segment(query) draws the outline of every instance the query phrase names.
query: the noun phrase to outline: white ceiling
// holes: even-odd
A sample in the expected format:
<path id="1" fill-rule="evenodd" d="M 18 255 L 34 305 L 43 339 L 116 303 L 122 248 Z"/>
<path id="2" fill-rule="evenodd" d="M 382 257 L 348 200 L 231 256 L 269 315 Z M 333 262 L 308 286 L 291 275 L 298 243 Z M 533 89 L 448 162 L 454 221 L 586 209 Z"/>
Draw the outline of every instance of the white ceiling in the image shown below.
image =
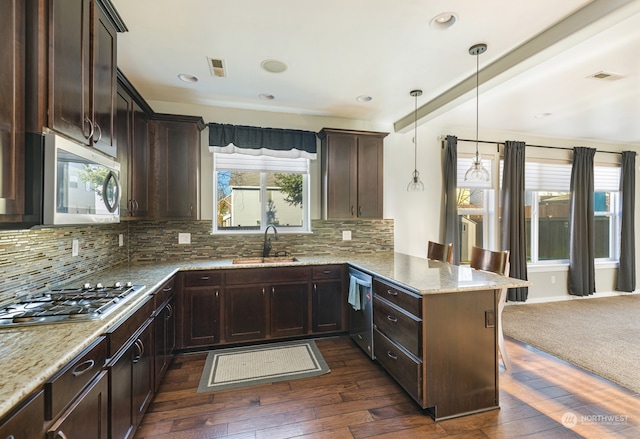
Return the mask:
<path id="1" fill-rule="evenodd" d="M 476 58 L 467 52 L 475 43 L 486 43 L 489 49 L 480 56 L 479 120 L 481 128 L 542 136 L 640 144 L 640 0 L 399 0 L 112 0 L 130 31 L 119 35 L 118 66 L 146 100 L 172 102 L 356 119 L 393 124 L 399 132 L 413 123 L 414 100 L 408 93 L 413 89 L 424 90 L 418 101 L 421 124 L 434 119 L 453 125 L 475 124 L 475 80 Z M 455 12 L 458 21 L 446 31 L 429 26 L 430 19 L 443 12 Z M 266 59 L 279 59 L 289 67 L 284 73 L 266 73 L 259 64 Z M 225 59 L 227 77 L 220 78 L 211 75 L 207 57 Z M 615 82 L 588 78 L 601 70 L 626 76 Z M 184 83 L 177 78 L 181 72 L 198 76 L 198 83 Z M 362 94 L 374 99 L 363 104 L 355 99 Z M 260 93 L 275 96 L 270 102 L 259 98 Z M 535 118 L 540 113 L 550 113 L 549 117 Z"/>

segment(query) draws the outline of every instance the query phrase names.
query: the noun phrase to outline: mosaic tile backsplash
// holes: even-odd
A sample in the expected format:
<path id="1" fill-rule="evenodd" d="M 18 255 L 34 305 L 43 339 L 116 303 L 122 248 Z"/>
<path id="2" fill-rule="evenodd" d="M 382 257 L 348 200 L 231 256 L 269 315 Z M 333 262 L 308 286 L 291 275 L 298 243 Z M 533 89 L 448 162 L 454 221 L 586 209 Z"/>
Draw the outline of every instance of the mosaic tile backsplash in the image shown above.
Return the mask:
<path id="1" fill-rule="evenodd" d="M 211 235 L 211 221 L 131 221 L 113 225 L 78 227 L 45 228 L 36 230 L 0 231 L 0 303 L 13 298 L 17 293 L 44 291 L 49 285 L 54 287 L 114 265 L 130 263 L 162 261 L 220 259 L 261 256 L 264 234 L 230 235 Z M 356 220 L 344 221 L 312 220 L 312 233 L 280 233 L 277 242 L 272 239 L 272 253 L 286 251 L 295 256 L 311 256 L 365 254 L 393 251 L 394 243 L 393 220 Z M 191 244 L 178 244 L 178 233 L 190 233 Z M 72 256 L 72 241 L 78 239 L 79 249 L 78 256 Z M 351 231 L 352 241 L 342 241 L 342 231 Z M 122 233 L 124 245 L 119 247 L 119 237 Z"/>

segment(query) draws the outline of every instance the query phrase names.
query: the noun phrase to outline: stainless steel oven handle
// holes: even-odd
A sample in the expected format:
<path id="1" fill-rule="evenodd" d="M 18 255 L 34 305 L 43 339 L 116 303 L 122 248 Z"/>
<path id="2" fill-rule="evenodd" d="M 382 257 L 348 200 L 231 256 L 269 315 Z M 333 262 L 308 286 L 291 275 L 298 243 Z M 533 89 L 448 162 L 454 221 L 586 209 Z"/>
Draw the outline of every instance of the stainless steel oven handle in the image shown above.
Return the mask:
<path id="1" fill-rule="evenodd" d="M 94 367 L 95 363 L 94 359 L 90 359 L 75 367 L 71 374 L 74 376 L 80 376 L 89 371 Z"/>

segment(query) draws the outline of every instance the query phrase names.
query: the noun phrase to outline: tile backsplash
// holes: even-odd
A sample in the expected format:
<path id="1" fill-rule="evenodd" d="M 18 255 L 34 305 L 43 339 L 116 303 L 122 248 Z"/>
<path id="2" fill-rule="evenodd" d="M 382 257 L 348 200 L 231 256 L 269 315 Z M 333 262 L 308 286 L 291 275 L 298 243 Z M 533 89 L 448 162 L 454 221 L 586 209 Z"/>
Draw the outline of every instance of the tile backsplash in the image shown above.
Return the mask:
<path id="1" fill-rule="evenodd" d="M 222 259 L 261 255 L 264 234 L 224 235 L 211 235 L 211 221 L 131 221 L 118 224 L 80 227 L 68 227 L 0 231 L 0 302 L 10 299 L 17 293 L 43 291 L 48 285 L 55 286 L 72 282 L 76 279 L 117 264 L 160 261 Z M 394 243 L 393 220 L 312 220 L 312 233 L 280 233 L 277 242 L 272 239 L 273 251 L 288 251 L 294 256 L 313 256 L 363 254 L 393 251 Z M 178 233 L 189 233 L 191 244 L 178 244 Z M 72 256 L 72 242 L 77 239 L 79 246 L 78 256 Z M 342 231 L 350 231 L 352 240 L 342 241 Z M 122 233 L 124 245 L 119 247 L 119 237 Z"/>

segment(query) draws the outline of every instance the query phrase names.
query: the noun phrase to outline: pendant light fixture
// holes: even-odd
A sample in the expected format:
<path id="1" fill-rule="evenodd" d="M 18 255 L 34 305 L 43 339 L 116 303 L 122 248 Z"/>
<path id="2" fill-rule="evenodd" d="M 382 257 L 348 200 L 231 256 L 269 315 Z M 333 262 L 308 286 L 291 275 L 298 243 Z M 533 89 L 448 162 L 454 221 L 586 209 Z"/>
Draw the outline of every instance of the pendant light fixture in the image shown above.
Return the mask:
<path id="1" fill-rule="evenodd" d="M 422 90 L 412 90 L 410 93 L 411 96 L 415 98 L 414 121 L 414 136 L 413 140 L 414 146 L 414 169 L 411 180 L 407 186 L 407 191 L 411 192 L 424 191 L 424 185 L 420 178 L 419 173 L 417 169 L 417 98 L 422 95 Z"/>
<path id="2" fill-rule="evenodd" d="M 478 95 L 479 85 L 479 55 L 485 52 L 487 48 L 486 44 L 481 43 L 472 46 L 469 50 L 469 54 L 476 56 L 476 137 L 475 158 L 470 168 L 466 171 L 464 179 L 466 181 L 488 181 L 490 177 L 489 173 L 486 168 L 482 165 L 481 159 L 479 154 L 478 139 L 479 111 L 479 99 Z"/>

